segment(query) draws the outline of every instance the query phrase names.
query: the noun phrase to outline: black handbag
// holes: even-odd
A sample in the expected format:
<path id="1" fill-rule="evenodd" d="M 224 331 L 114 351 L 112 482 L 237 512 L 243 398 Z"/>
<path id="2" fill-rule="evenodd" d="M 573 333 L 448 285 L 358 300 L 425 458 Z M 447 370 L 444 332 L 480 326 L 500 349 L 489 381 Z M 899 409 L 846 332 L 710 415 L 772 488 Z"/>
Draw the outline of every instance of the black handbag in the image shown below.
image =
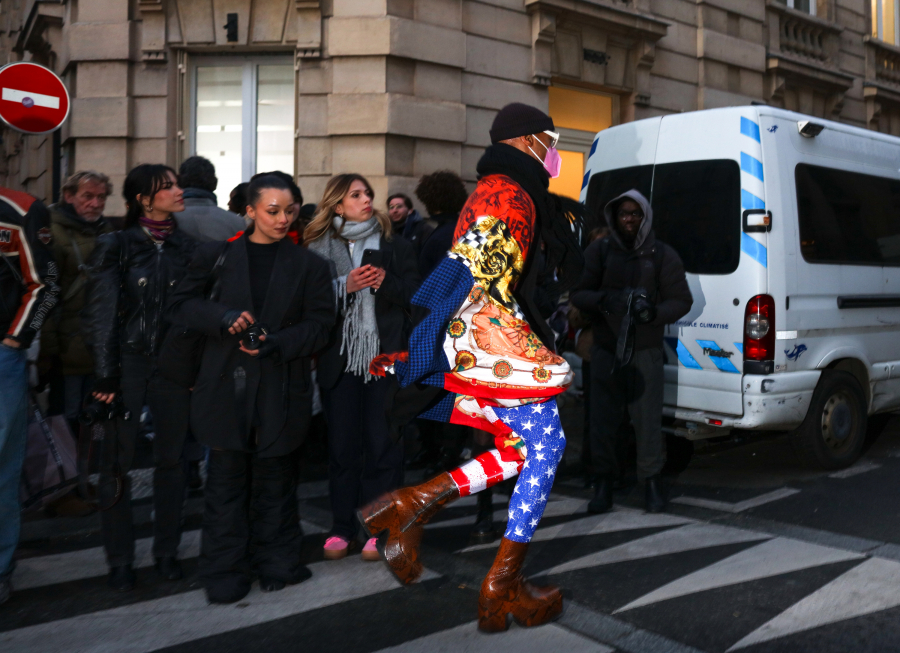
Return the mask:
<path id="1" fill-rule="evenodd" d="M 160 376 L 181 387 L 190 388 L 194 386 L 199 371 L 206 338 L 205 333 L 174 323 L 169 329 L 161 346 L 158 358 L 158 369 Z M 226 258 L 227 242 L 212 270 L 205 294 L 206 298 L 212 301 L 218 301 L 220 286 L 219 272 Z"/>

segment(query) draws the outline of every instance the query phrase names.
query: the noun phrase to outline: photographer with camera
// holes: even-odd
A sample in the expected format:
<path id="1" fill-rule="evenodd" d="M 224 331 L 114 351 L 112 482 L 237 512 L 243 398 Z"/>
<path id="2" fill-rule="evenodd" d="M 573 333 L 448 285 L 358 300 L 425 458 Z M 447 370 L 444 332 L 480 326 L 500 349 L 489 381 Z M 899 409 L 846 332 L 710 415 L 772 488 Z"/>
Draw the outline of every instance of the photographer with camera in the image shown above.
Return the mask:
<path id="1" fill-rule="evenodd" d="M 594 242 L 585 250 L 585 265 L 581 281 L 570 302 L 591 320 L 594 341 L 591 349 L 590 382 L 590 432 L 591 466 L 596 478 L 596 492 L 588 507 L 589 512 L 602 513 L 611 509 L 613 482 L 620 470 L 616 457 L 616 439 L 628 412 L 636 433 L 638 478 L 645 482 L 646 509 L 650 512 L 664 511 L 667 501 L 659 476 L 666 461 L 665 440 L 661 428 L 664 380 L 663 336 L 665 325 L 674 323 L 689 311 L 693 301 L 680 257 L 671 247 L 657 240 L 652 230 L 652 210 L 647 199 L 638 190 L 630 190 L 605 204 L 604 214 L 610 229 L 609 237 Z"/>
<path id="2" fill-rule="evenodd" d="M 177 228 L 173 214 L 184 209 L 183 195 L 174 170 L 162 164 L 141 164 L 129 172 L 122 187 L 127 210 L 124 230 L 101 235 L 88 261 L 88 279 L 82 327 L 85 341 L 93 356 L 96 380 L 92 389 L 95 402 L 82 413 L 81 421 L 104 421 L 118 416 L 115 432 L 101 444 L 99 495 L 103 541 L 110 570 L 108 585 L 119 592 L 133 589 L 135 581 L 134 563 L 135 545 L 129 472 L 134 461 L 143 405 L 149 405 L 154 421 L 153 457 L 155 462 L 153 499 L 155 516 L 153 553 L 158 574 L 166 580 L 179 580 L 183 575 L 177 559 L 186 482 L 182 453 L 188 429 L 189 393 L 162 378 L 157 372 L 157 357 L 167 329 L 163 317 L 164 306 L 175 284 L 184 277 L 197 242 Z"/>
<path id="3" fill-rule="evenodd" d="M 316 215 L 304 232 L 304 243 L 329 262 L 338 318 L 327 347 L 318 358 L 317 376 L 329 431 L 329 477 L 333 528 L 323 547 L 326 559 L 345 558 L 358 529 L 356 510 L 388 491 L 403 484 L 403 444 L 392 440 L 385 411 L 390 385 L 389 379 L 369 374 L 369 364 L 377 355 L 406 351 L 410 330 L 410 301 L 419 285 L 415 248 L 403 237 L 392 236 L 390 218 L 374 208 L 374 193 L 368 181 L 359 174 L 341 174 L 328 181 Z M 374 538 L 368 539 L 361 554 L 365 560 L 379 560 Z"/>
<path id="4" fill-rule="evenodd" d="M 253 178 L 248 188 L 247 216 L 254 222 L 246 232 L 226 243 L 202 244 L 185 278 L 175 291 L 167 312 L 171 321 L 206 335 L 191 399 L 191 429 L 200 443 L 210 447 L 199 572 L 210 603 L 236 603 L 249 592 L 253 574 L 257 574 L 262 591 L 275 591 L 310 578 L 311 572 L 300 563 L 301 534 L 296 493 L 297 453 L 309 426 L 312 409 L 311 356 L 325 345 L 335 318 L 330 276 L 327 262 L 286 238 L 292 221 L 294 200 L 289 183 L 274 175 Z M 209 288 L 218 285 L 213 301 Z"/>

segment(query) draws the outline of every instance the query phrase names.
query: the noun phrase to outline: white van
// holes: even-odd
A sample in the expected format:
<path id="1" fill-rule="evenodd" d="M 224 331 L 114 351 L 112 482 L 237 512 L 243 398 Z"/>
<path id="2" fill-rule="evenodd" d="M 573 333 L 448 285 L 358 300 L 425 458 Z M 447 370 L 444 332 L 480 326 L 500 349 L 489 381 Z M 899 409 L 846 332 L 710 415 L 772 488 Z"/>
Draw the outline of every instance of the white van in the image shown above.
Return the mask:
<path id="1" fill-rule="evenodd" d="M 727 435 L 730 429 L 757 431 L 794 430 L 797 449 L 808 463 L 830 469 L 848 466 L 861 454 L 868 415 L 900 409 L 900 138 L 765 106 L 748 106 L 693 112 L 649 119 L 613 127 L 598 134 L 589 154 L 581 197 L 595 211 L 624 191 L 635 187 L 652 200 L 656 236 L 676 249 L 683 259 L 694 300 L 690 313 L 666 331 L 665 344 L 667 359 L 664 415 L 671 419 L 673 432 L 693 440 Z"/>

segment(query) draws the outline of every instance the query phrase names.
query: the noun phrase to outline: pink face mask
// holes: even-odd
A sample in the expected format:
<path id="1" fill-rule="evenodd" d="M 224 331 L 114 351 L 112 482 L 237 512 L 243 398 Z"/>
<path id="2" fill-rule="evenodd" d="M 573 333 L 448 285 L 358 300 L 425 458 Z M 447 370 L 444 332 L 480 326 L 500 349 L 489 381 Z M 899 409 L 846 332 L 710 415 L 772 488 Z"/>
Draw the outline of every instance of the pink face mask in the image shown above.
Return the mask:
<path id="1" fill-rule="evenodd" d="M 557 178 L 560 176 L 562 163 L 560 155 L 555 147 L 550 147 L 547 151 L 543 161 L 543 166 L 550 176 L 552 178 Z M 528 148 L 536 156 L 538 156 L 530 147 Z M 539 143 L 543 144 L 539 139 L 534 139 Z"/>

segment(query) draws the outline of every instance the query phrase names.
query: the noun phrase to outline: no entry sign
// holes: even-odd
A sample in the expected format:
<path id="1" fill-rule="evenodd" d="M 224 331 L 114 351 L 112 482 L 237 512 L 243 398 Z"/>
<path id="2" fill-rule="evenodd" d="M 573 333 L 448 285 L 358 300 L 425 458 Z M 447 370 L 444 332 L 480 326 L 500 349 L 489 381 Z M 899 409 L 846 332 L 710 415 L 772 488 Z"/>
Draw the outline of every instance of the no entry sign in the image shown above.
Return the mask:
<path id="1" fill-rule="evenodd" d="M 10 127 L 26 134 L 45 134 L 56 130 L 63 124 L 69 114 L 70 102 L 67 90 L 61 79 L 45 67 L 30 62 L 20 62 L 6 65 L 0 69 L 0 118 Z"/>

